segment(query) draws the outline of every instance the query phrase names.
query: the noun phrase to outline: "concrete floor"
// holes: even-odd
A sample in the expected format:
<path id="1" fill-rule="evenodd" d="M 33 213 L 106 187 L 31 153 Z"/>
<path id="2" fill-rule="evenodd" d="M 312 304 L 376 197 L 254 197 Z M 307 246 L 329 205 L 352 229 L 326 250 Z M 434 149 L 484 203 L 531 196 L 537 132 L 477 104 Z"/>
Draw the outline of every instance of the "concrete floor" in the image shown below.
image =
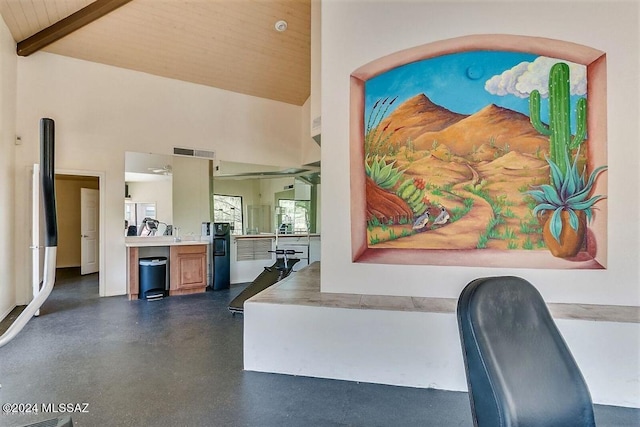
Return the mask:
<path id="1" fill-rule="evenodd" d="M 232 286 L 230 290 L 167 298 L 155 302 L 127 301 L 126 297 L 98 298 L 98 275 L 79 277 L 76 269 L 59 270 L 54 291 L 42 309 L 40 317 L 33 319 L 11 343 L 0 349 L 0 402 L 5 403 L 34 403 L 38 404 L 87 403 L 86 412 L 71 414 L 75 426 L 425 426 L 473 426 L 467 393 L 418 389 L 242 371 L 243 319 L 241 315 L 232 316 L 227 309 L 228 302 L 243 289 L 242 285 Z M 598 426 L 640 426 L 640 410 L 596 405 L 595 409 Z M 0 426 L 18 426 L 55 417 L 60 414 L 0 415 Z"/>

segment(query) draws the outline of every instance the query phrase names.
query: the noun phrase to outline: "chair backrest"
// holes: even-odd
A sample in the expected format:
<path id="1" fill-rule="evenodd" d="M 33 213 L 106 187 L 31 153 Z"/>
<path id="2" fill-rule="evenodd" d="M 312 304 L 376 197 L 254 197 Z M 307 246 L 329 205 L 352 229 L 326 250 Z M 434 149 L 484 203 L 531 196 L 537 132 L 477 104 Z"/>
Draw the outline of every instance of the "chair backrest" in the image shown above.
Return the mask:
<path id="1" fill-rule="evenodd" d="M 137 226 L 135 225 L 129 225 L 127 231 L 127 236 L 137 236 Z"/>
<path id="2" fill-rule="evenodd" d="M 475 426 L 502 427 L 546 426 L 581 427 L 595 426 L 592 401 L 584 378 L 554 322 L 540 293 L 528 281 L 515 277 L 491 277 L 474 280 L 464 288 L 458 301 L 457 314 L 473 417 Z"/>

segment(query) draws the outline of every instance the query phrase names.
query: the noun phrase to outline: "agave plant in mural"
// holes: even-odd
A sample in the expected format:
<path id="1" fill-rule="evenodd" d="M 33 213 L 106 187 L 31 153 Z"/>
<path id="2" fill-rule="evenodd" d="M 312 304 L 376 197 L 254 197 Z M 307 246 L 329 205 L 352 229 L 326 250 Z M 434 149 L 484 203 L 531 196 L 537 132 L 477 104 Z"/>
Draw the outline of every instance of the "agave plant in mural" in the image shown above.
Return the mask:
<path id="1" fill-rule="evenodd" d="M 395 166 L 395 160 L 387 164 L 384 157 L 374 156 L 368 156 L 365 160 L 365 171 L 368 177 L 372 179 L 377 185 L 386 190 L 389 190 L 396 185 L 396 184 L 403 175 L 403 171 L 396 167 Z"/>
<path id="2" fill-rule="evenodd" d="M 573 257 L 579 252 L 583 244 L 587 225 L 592 220 L 594 205 L 606 197 L 602 195 L 591 195 L 593 188 L 598 176 L 608 168 L 604 166 L 598 167 L 585 180 L 586 170 L 579 174 L 577 165 L 578 153 L 576 153 L 574 160 L 570 163 L 568 155 L 563 155 L 563 169 L 551 159 L 547 159 L 550 168 L 551 178 L 551 184 L 545 184 L 527 192 L 538 203 L 533 210 L 533 215 L 541 215 L 545 220 L 543 231 L 543 238 L 548 248 L 554 256 L 564 258 Z"/>

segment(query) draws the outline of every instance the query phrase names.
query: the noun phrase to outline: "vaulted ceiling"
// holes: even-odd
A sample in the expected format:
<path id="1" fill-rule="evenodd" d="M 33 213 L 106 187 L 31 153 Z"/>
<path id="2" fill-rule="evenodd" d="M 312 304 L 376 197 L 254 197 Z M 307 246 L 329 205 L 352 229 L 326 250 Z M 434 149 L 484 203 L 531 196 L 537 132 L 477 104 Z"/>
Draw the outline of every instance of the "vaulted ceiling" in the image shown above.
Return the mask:
<path id="1" fill-rule="evenodd" d="M 47 52 L 134 70 L 301 106 L 310 95 L 310 0 L 132 0 L 101 17 L 41 49 Z M 16 43 L 21 42 L 90 5 L 94 0 L 0 0 L 0 12 Z M 275 25 L 280 19 L 287 22 L 287 31 L 276 32 Z"/>

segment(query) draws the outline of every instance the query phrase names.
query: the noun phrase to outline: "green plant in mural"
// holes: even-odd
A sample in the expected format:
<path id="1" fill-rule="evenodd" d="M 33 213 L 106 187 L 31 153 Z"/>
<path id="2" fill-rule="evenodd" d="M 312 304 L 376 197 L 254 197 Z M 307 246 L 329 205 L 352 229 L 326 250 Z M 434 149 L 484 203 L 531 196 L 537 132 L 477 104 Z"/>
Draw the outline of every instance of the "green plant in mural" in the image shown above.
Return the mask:
<path id="1" fill-rule="evenodd" d="M 395 161 L 387 164 L 384 157 L 376 156 L 371 157 L 367 156 L 365 160 L 365 172 L 378 186 L 386 190 L 388 190 L 395 186 L 403 174 L 403 171 L 395 167 Z"/>
<path id="2" fill-rule="evenodd" d="M 528 235 L 522 245 L 522 248 L 528 250 L 533 250 L 534 248 L 533 242 L 531 240 L 529 236 Z"/>
<path id="3" fill-rule="evenodd" d="M 423 178 L 417 178 L 408 179 L 403 182 L 397 190 L 396 193 L 402 199 L 407 202 L 412 211 L 416 216 L 422 214 L 426 211 L 428 202 L 425 196 L 425 188 L 426 184 Z"/>
<path id="4" fill-rule="evenodd" d="M 569 67 L 566 63 L 560 62 L 552 66 L 549 75 L 549 125 L 544 124 L 540 118 L 540 94 L 538 90 L 533 90 L 529 98 L 530 120 L 534 128 L 540 133 L 549 137 L 550 146 L 549 151 L 551 161 L 558 165 L 562 174 L 566 174 L 566 165 L 565 158 L 570 158 L 570 152 L 578 147 L 585 140 L 586 132 L 586 98 L 579 98 L 576 107 L 576 134 L 572 136 L 570 123 L 570 94 Z"/>
<path id="5" fill-rule="evenodd" d="M 464 198 L 463 201 L 463 207 L 455 207 L 450 210 L 450 222 L 452 223 L 458 220 L 471 211 L 474 204 L 474 200 L 470 198 Z"/>
<path id="6" fill-rule="evenodd" d="M 365 153 L 375 153 L 388 141 L 397 129 L 387 132 L 390 123 L 381 129 L 380 130 L 380 125 L 392 104 L 396 101 L 397 97 L 393 98 L 390 102 L 388 97 L 377 100 L 370 113 L 365 126 L 365 136 L 364 143 Z"/>
<path id="7" fill-rule="evenodd" d="M 524 220 L 520 220 L 519 229 L 522 234 L 538 234 L 542 233 L 542 229 L 538 220 L 531 214 L 527 214 L 527 216 Z M 531 209 L 535 208 L 535 204 L 532 208 Z"/>
<path id="8" fill-rule="evenodd" d="M 416 233 L 411 230 L 403 229 L 402 230 L 400 236 L 401 237 L 408 237 Z"/>

